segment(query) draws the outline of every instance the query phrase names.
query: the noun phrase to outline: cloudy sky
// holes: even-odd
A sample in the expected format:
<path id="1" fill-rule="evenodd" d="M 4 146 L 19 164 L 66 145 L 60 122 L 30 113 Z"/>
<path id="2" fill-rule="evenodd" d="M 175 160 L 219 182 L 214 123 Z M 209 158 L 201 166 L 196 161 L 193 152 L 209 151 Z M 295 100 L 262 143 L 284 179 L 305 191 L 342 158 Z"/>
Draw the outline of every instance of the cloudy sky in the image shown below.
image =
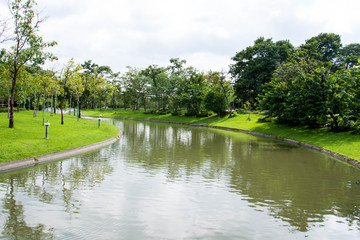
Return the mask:
<path id="1" fill-rule="evenodd" d="M 124 72 L 126 66 L 144 68 L 152 64 L 167 66 L 170 58 L 176 57 L 187 60 L 188 64 L 202 71 L 228 69 L 232 57 L 238 52 L 251 45 L 259 37 L 271 38 L 275 41 L 282 40 L 289 40 L 293 45 L 298 46 L 306 40 L 323 32 L 341 34 L 343 44 L 360 43 L 360 19 L 359 14 L 360 4 L 359 0 L 206 0 L 68 0 L 37 0 L 40 15 L 49 17 L 41 26 L 41 35 L 48 41 L 56 40 L 59 44 L 52 50 L 59 59 L 58 65 L 62 64 L 72 58 L 77 62 L 82 63 L 88 59 L 100 65 L 108 65 L 115 71 Z M 0 19 L 4 19 L 8 14 L 7 0 L 0 0 Z"/>

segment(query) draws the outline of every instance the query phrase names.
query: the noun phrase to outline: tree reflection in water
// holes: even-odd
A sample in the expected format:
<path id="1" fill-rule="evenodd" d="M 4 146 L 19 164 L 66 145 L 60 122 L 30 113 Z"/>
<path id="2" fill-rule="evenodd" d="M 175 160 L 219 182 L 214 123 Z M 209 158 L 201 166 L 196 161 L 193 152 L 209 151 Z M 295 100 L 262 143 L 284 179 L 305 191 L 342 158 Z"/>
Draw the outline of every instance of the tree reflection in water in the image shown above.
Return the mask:
<path id="1" fill-rule="evenodd" d="M 94 152 L 80 157 L 76 157 L 71 161 L 62 161 L 28 170 L 7 174 L 0 176 L 0 182 L 7 182 L 6 193 L 3 199 L 3 207 L 2 218 L 6 218 L 2 235 L 5 237 L 13 237 L 16 239 L 53 239 L 54 233 L 54 228 L 50 226 L 46 227 L 48 223 L 26 223 L 26 210 L 17 197 L 26 201 L 35 201 L 42 202 L 45 208 L 51 208 L 51 205 L 59 205 L 63 206 L 63 211 L 69 214 L 70 218 L 75 214 L 79 213 L 81 206 L 81 200 L 77 198 L 78 190 L 92 188 L 97 184 L 101 183 L 105 178 L 105 176 L 111 174 L 113 170 L 112 166 L 108 164 L 106 158 L 103 159 L 102 164 L 97 164 L 100 157 L 101 159 L 101 152 Z M 15 192 L 15 188 L 21 189 Z"/>
<path id="2" fill-rule="evenodd" d="M 3 225 L 2 236 L 17 239 L 47 239 L 58 238 L 59 233 L 64 238 L 86 237 L 80 233 L 72 233 L 68 228 L 91 227 L 115 234 L 122 225 L 127 229 L 133 229 L 129 236 L 136 233 L 146 237 L 146 227 L 156 229 L 155 223 L 165 224 L 169 221 L 174 221 L 173 228 L 180 231 L 194 227 L 188 221 L 188 215 L 205 222 L 212 219 L 211 213 L 222 215 L 234 225 L 225 224 L 237 231 L 236 227 L 242 229 L 243 225 L 236 225 L 237 220 L 232 211 L 242 213 L 246 212 L 243 221 L 247 221 L 246 215 L 254 214 L 254 212 L 219 203 L 218 209 L 207 209 L 217 203 L 209 199 L 209 207 L 206 199 L 198 195 L 203 193 L 207 197 L 207 189 L 217 201 L 231 202 L 246 206 L 262 213 L 261 217 L 278 221 L 291 231 L 307 233 L 320 226 L 328 224 L 329 218 L 334 217 L 348 225 L 348 230 L 360 231 L 360 185 L 355 183 L 359 178 L 359 170 L 346 165 L 324 155 L 293 145 L 236 133 L 212 129 L 201 129 L 174 125 L 145 123 L 130 121 L 114 121 L 124 133 L 118 143 L 94 152 L 69 159 L 19 172 L 0 175 L 0 198 L 2 202 L 0 221 Z M 172 211 L 175 216 L 167 216 L 169 210 L 164 208 L 173 206 L 163 197 L 159 193 L 166 195 L 176 194 L 176 201 L 183 203 L 181 207 L 177 205 Z M 205 212 L 206 216 L 192 216 L 190 210 L 198 213 L 195 208 Z M 164 210 L 163 222 L 154 217 L 160 210 Z M 184 210 L 189 210 L 187 217 L 182 219 Z M 56 212 L 59 216 L 47 217 L 51 212 Z M 191 195 L 191 199 L 181 194 L 185 192 Z M 176 228 L 176 223 L 181 223 L 183 227 Z M 158 207 L 153 206 L 148 209 L 151 202 Z M 220 192 L 226 196 L 215 195 Z M 181 188 L 184 192 L 175 192 Z M 197 201 L 205 205 L 198 206 Z M 218 213 L 224 209 L 224 214 Z M 180 214 L 175 210 L 182 210 Z"/>
<path id="3" fill-rule="evenodd" d="M 128 162 L 139 164 L 147 171 L 152 174 L 165 173 L 169 181 L 188 179 L 195 175 L 199 174 L 206 180 L 214 181 L 226 180 L 230 191 L 238 194 L 248 201 L 250 206 L 260 211 L 266 211 L 275 218 L 287 222 L 298 231 L 305 232 L 324 221 L 327 216 L 332 215 L 347 218 L 348 224 L 360 230 L 360 206 L 355 199 L 360 199 L 360 187 L 354 183 L 359 175 L 359 170 L 341 163 L 327 156 L 291 144 L 234 133 L 211 129 L 196 129 L 188 127 L 164 126 L 158 124 L 133 122 L 123 126 L 128 147 L 125 152 Z"/>

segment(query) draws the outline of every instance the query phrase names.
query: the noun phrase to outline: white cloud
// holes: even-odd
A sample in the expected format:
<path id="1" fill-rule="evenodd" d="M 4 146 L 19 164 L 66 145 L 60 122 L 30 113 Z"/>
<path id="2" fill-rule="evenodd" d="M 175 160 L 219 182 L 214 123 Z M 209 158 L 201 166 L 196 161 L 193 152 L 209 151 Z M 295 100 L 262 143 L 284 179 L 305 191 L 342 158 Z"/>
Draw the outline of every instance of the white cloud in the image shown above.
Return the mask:
<path id="1" fill-rule="evenodd" d="M 306 39 L 313 37 L 322 32 L 334 32 L 342 35 L 343 44 L 359 42 L 360 34 L 358 28 L 360 21 L 357 12 L 360 7 L 360 0 L 344 0 L 340 2 L 336 0 L 254 0 L 250 1 L 236 0 L 184 0 L 180 1 L 168 0 L 154 0 L 150 1 L 142 0 L 60 0 L 54 1 L 38 0 L 38 9 L 42 10 L 42 15 L 50 17 L 41 27 L 41 33 L 47 41 L 56 40 L 59 44 L 53 51 L 63 60 L 73 58 L 80 63 L 90 59 L 94 62 L 101 65 L 109 65 L 115 71 L 124 70 L 126 66 L 145 67 L 151 64 L 167 65 L 171 57 L 178 57 L 186 59 L 189 64 L 201 70 L 218 70 L 228 67 L 232 57 L 237 52 L 252 44 L 255 39 L 262 36 L 276 40 L 287 39 L 296 46 L 304 43 Z M 7 0 L 0 0 L 0 17 L 7 11 Z"/>

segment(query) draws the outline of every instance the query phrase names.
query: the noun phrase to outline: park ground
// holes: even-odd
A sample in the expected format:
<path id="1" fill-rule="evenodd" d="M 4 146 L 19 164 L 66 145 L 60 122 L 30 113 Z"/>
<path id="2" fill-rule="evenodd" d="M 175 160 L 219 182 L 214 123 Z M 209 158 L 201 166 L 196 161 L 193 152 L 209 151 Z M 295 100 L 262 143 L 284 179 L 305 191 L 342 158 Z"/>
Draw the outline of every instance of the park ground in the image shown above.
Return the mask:
<path id="1" fill-rule="evenodd" d="M 61 125 L 61 113 L 50 117 L 50 113 L 45 113 L 45 119 L 49 121 L 49 139 L 45 139 L 45 126 L 42 125 L 43 121 L 42 112 L 37 112 L 37 117 L 33 117 L 33 111 L 21 111 L 14 113 L 15 128 L 11 129 L 8 126 L 9 121 L 7 117 L 7 113 L 0 113 L 0 163 L 8 162 L 27 158 L 40 156 L 51 153 L 59 152 L 85 146 L 112 138 L 119 134 L 119 129 L 113 125 L 106 123 L 102 123 L 100 128 L 98 128 L 98 122 L 90 119 L 81 118 L 78 122 L 77 118 L 71 115 L 64 114 L 64 125 Z"/>

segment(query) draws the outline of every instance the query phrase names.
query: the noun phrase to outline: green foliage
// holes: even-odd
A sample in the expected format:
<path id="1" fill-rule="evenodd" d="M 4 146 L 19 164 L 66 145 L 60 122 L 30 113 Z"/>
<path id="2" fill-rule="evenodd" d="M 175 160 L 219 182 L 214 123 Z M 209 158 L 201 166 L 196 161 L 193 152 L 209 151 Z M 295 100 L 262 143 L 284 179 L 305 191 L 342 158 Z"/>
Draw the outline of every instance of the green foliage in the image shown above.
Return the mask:
<path id="1" fill-rule="evenodd" d="M 309 61 L 303 59 L 299 62 L 288 62 L 281 65 L 279 67 L 275 72 L 272 81 L 266 85 L 265 95 L 262 99 L 261 106 L 263 110 L 268 110 L 268 116 L 277 117 L 282 122 L 286 122 L 292 124 L 309 125 L 313 125 L 317 123 L 321 123 L 322 117 L 325 113 L 325 92 L 327 88 L 325 80 L 328 73 L 328 69 L 324 67 L 316 61 Z"/>
<path id="2" fill-rule="evenodd" d="M 206 110 L 212 111 L 219 115 L 223 115 L 224 113 L 227 109 L 227 105 L 225 96 L 220 87 L 221 86 L 216 85 L 212 87 L 211 87 L 209 91 L 206 94 L 204 100 L 204 105 Z"/>
<path id="3" fill-rule="evenodd" d="M 248 47 L 244 50 L 236 54 L 232 59 L 236 63 L 231 66 L 230 72 L 235 80 L 235 88 L 237 97 L 243 100 L 244 102 L 249 100 L 253 102 L 263 89 L 263 84 L 270 82 L 273 73 L 279 64 L 287 60 L 294 50 L 294 47 L 287 41 L 279 41 L 274 43 L 271 39 L 267 39 L 260 37 L 255 41 L 253 46 Z"/>
<path id="4" fill-rule="evenodd" d="M 267 86 L 261 101 L 261 108 L 267 111 L 267 116 L 271 117 L 275 117 L 281 122 L 298 125 L 323 125 L 330 123 L 333 130 L 337 131 L 350 129 L 355 126 L 354 120 L 358 119 L 359 101 L 358 95 L 359 87 L 359 70 L 355 69 L 340 71 L 333 73 L 330 72 L 331 66 L 324 66 L 324 63 L 314 60 L 303 59 L 299 62 L 294 61 L 282 64 L 275 72 L 272 80 Z"/>
<path id="5" fill-rule="evenodd" d="M 198 114 L 202 109 L 202 103 L 205 96 L 206 90 L 208 86 L 206 80 L 205 82 L 205 77 L 202 73 L 192 72 L 192 74 L 187 78 L 183 80 L 178 91 L 180 94 L 178 95 L 182 98 L 181 99 L 182 104 L 186 107 L 187 111 L 186 115 L 189 116 L 194 116 Z"/>
<path id="6" fill-rule="evenodd" d="M 42 37 L 38 35 L 39 26 L 43 20 L 39 19 L 34 9 L 36 4 L 35 0 L 14 0 L 9 3 L 9 7 L 14 23 L 13 36 L 11 39 L 13 44 L 9 51 L 6 54 L 7 61 L 6 61 L 12 81 L 11 92 L 9 128 L 13 128 L 14 124 L 13 109 L 15 97 L 15 90 L 17 83 L 19 74 L 27 63 L 31 62 L 34 64 L 43 64 L 48 59 L 56 59 L 52 54 L 45 52 L 45 48 L 51 47 L 57 44 L 56 42 L 44 42 Z"/>
<path id="7" fill-rule="evenodd" d="M 302 51 L 308 56 L 312 59 L 314 59 L 321 62 L 329 62 L 334 63 L 335 60 L 342 46 L 341 42 L 341 38 L 340 35 L 332 33 L 322 33 L 305 41 L 307 42 L 306 43 L 300 46 L 300 50 Z"/>
<path id="8" fill-rule="evenodd" d="M 345 69 L 349 69 L 356 66 L 359 66 L 360 52 L 360 44 L 358 43 L 353 43 L 355 44 L 350 44 L 346 46 L 341 49 L 340 50 L 336 64 L 336 65 L 344 67 Z"/>

